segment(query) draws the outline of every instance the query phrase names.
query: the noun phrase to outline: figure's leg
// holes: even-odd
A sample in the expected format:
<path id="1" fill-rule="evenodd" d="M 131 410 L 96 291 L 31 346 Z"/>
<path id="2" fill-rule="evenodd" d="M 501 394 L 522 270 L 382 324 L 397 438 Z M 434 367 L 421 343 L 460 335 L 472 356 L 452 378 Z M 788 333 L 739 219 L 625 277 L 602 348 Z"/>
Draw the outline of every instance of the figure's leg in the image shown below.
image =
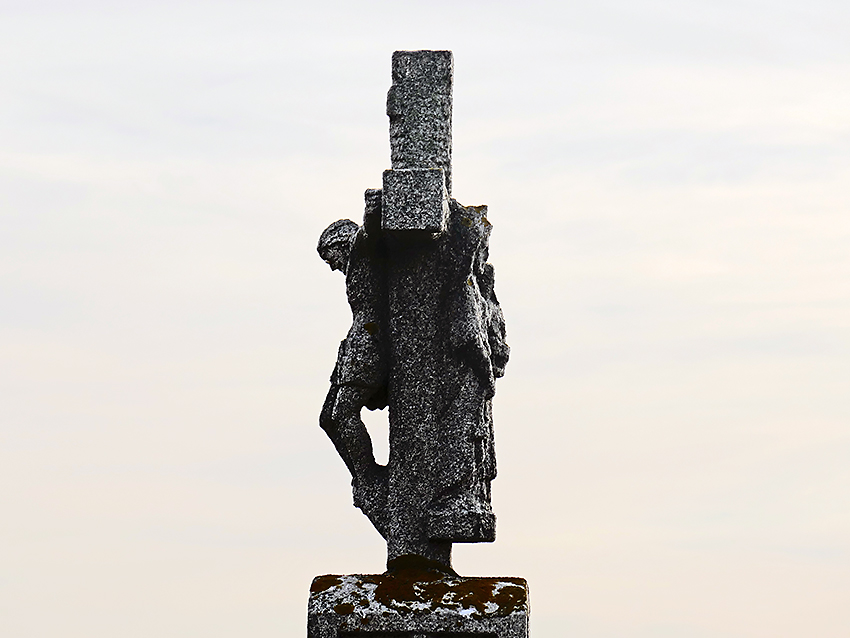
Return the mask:
<path id="1" fill-rule="evenodd" d="M 320 426 L 327 433 L 352 476 L 356 479 L 371 470 L 376 464 L 371 439 L 365 426 L 359 416 L 360 410 L 374 390 L 368 388 L 347 386 L 332 386 L 327 397 L 321 413 Z"/>
<path id="2" fill-rule="evenodd" d="M 328 395 L 320 417 L 320 425 L 326 432 L 352 475 L 352 481 L 354 504 L 364 512 L 382 535 L 386 537 L 387 468 L 375 462 L 371 438 L 365 425 L 360 418 L 361 409 L 375 391 L 374 389 L 352 386 L 333 386 Z"/>

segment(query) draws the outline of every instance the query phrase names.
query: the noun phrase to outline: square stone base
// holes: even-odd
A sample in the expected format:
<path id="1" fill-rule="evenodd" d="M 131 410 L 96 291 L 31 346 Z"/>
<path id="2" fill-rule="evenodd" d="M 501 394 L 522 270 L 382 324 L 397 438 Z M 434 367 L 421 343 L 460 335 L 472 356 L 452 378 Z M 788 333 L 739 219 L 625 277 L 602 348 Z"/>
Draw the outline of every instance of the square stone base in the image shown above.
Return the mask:
<path id="1" fill-rule="evenodd" d="M 527 582 L 520 578 L 498 577 L 489 578 L 473 577 L 466 578 L 439 572 L 410 570 L 384 573 L 380 575 L 329 575 L 316 577 L 312 583 L 308 607 L 308 638 L 528 638 L 529 605 Z"/>

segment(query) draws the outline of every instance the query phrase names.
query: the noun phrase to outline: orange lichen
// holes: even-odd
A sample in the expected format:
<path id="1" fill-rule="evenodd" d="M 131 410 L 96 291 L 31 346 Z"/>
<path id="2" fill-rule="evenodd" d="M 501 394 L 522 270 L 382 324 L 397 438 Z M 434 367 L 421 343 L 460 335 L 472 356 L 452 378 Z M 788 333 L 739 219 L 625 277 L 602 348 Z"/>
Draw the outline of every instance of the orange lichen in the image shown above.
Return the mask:
<path id="1" fill-rule="evenodd" d="M 330 588 L 341 584 L 341 580 L 339 576 L 331 575 L 325 575 L 314 578 L 309 591 L 314 594 L 322 592 Z"/>
<path id="2" fill-rule="evenodd" d="M 355 590 L 346 595 L 347 601 L 333 606 L 335 612 L 342 615 L 352 614 L 359 609 L 358 614 L 369 614 L 368 610 L 374 602 L 384 608 L 383 615 L 389 610 L 404 612 L 441 609 L 450 610 L 471 609 L 474 617 L 491 616 L 507 616 L 527 606 L 527 593 L 525 581 L 519 578 L 479 577 L 462 578 L 449 568 L 439 563 L 415 556 L 403 556 L 390 561 L 388 572 L 378 575 L 361 575 L 354 577 L 324 576 L 315 579 L 311 588 L 314 595 L 343 583 L 346 579 L 355 578 Z"/>
<path id="3" fill-rule="evenodd" d="M 404 557 L 395 560 L 389 571 L 381 575 L 366 575 L 358 577 L 361 585 L 373 585 L 372 595 L 377 603 L 388 609 L 416 609 L 420 604 L 432 609 L 442 608 L 446 609 L 473 608 L 478 615 L 507 616 L 527 603 L 524 580 L 516 578 L 461 578 L 443 566 L 417 557 Z M 369 606 L 369 600 L 358 599 L 357 605 L 363 610 Z"/>
<path id="4" fill-rule="evenodd" d="M 350 603 L 341 603 L 334 606 L 334 611 L 338 614 L 343 615 L 347 615 L 353 613 L 354 609 L 354 605 Z"/>
<path id="5" fill-rule="evenodd" d="M 465 579 L 459 582 L 451 589 L 455 594 L 455 599 L 464 606 L 473 607 L 481 614 L 487 613 L 487 603 L 493 603 L 498 608 L 492 612 L 501 615 L 507 615 L 526 603 L 526 590 L 519 579 L 477 578 L 475 579 Z M 502 582 L 502 586 L 496 593 L 496 586 Z"/>

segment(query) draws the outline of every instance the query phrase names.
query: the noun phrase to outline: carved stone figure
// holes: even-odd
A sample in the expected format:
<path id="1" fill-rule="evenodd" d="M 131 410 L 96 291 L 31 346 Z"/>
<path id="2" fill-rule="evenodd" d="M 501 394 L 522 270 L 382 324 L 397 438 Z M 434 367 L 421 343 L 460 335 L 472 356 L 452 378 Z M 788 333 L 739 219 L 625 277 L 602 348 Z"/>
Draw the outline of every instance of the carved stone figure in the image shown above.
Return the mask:
<path id="1" fill-rule="evenodd" d="M 388 542 L 388 564 L 401 557 L 416 555 L 451 569 L 451 543 L 494 541 L 495 520 L 490 503 L 490 484 L 496 474 L 491 402 L 495 391 L 495 378 L 502 376 L 509 356 L 502 313 L 494 291 L 494 269 L 487 261 L 490 230 L 486 206 L 463 206 L 450 197 L 452 55 L 446 51 L 396 52 L 393 57 L 393 84 L 388 95 L 393 169 L 384 172 L 383 189 L 366 191 L 363 225 L 345 219 L 331 224 L 321 235 L 317 251 L 331 268 L 344 272 L 353 322 L 340 348 L 320 422 L 351 473 L 354 501 Z M 376 464 L 371 439 L 360 417 L 361 409 L 389 409 L 390 447 L 388 466 Z"/>
<path id="2" fill-rule="evenodd" d="M 342 271 L 346 277 L 346 290 L 353 317 L 352 325 L 346 338 L 340 344 L 336 364 L 331 377 L 331 386 L 320 416 L 320 424 L 331 439 L 351 474 L 355 505 L 364 511 L 383 537 L 387 538 L 387 468 L 376 463 L 369 434 L 360 417 L 363 406 L 371 410 L 387 408 L 388 354 L 386 344 L 387 314 L 386 271 L 384 260 L 379 254 L 380 232 L 380 190 L 368 190 L 366 194 L 366 210 L 362 228 L 350 220 L 341 220 L 328 227 L 321 235 L 318 247 L 319 254 L 333 269 Z"/>
<path id="3" fill-rule="evenodd" d="M 495 520 L 490 501 L 490 485 L 496 474 L 492 408 L 496 377 L 502 377 L 509 355 L 502 312 L 494 290 L 494 270 L 487 257 L 491 229 L 486 206 L 463 206 L 451 197 L 451 127 L 453 59 L 450 51 L 398 51 L 393 54 L 392 83 L 388 96 L 392 169 L 383 172 L 383 189 L 366 190 L 363 225 L 345 219 L 332 223 L 320 236 L 317 252 L 334 269 L 343 272 L 353 323 L 341 344 L 319 421 L 351 473 L 354 501 L 388 543 L 387 571 L 382 574 L 326 575 L 313 579 L 308 606 L 308 638 L 458 638 L 463 637 L 528 638 L 528 586 L 523 578 L 460 577 L 451 567 L 452 543 L 494 541 Z M 361 417 L 362 409 L 389 410 L 389 458 L 386 466 L 376 463 L 370 437 Z"/>

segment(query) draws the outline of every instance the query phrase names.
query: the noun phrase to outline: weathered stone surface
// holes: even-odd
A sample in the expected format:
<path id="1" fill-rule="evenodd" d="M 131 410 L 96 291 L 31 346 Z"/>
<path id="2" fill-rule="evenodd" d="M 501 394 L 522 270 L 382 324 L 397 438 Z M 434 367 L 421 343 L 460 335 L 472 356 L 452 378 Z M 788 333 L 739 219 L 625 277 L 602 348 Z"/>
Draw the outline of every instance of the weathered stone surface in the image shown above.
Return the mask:
<path id="1" fill-rule="evenodd" d="M 449 212 L 448 195 L 445 186 L 444 171 L 438 167 L 425 169 L 405 169 L 384 171 L 383 178 L 382 215 L 382 226 L 384 230 L 416 230 L 437 233 L 445 231 Z"/>
<path id="2" fill-rule="evenodd" d="M 452 53 L 447 51 L 400 51 L 393 54 L 393 84 L 387 97 L 393 168 L 383 174 L 383 190 L 366 190 L 363 226 L 347 219 L 334 222 L 321 235 L 317 251 L 331 267 L 344 273 L 353 322 L 340 347 L 320 422 L 351 473 L 354 501 L 387 541 L 388 571 L 380 575 L 321 576 L 312 583 L 308 614 L 308 638 L 528 638 L 528 585 L 519 578 L 462 578 L 451 569 L 451 549 L 454 542 L 492 542 L 495 538 L 495 517 L 490 506 L 490 483 L 497 476 L 491 405 L 497 377 L 502 377 L 509 355 L 502 312 L 494 290 L 494 269 L 488 262 L 490 226 L 486 206 L 463 206 L 451 197 L 451 123 Z M 375 462 L 370 436 L 360 417 L 362 409 L 389 409 L 389 462 L 384 467 Z"/>
<path id="3" fill-rule="evenodd" d="M 452 109 L 453 57 L 451 51 L 395 51 L 392 57 L 392 84 L 387 96 L 387 114 L 390 120 L 391 165 L 393 169 L 440 168 L 444 170 L 447 192 L 451 195 Z"/>
<path id="4" fill-rule="evenodd" d="M 308 609 L 308 638 L 334 638 L 360 636 L 368 638 L 424 636 L 430 638 L 527 638 L 529 612 L 527 583 L 524 579 L 507 577 L 484 578 L 478 577 L 460 577 L 448 571 L 411 564 L 379 575 L 330 575 L 317 577 L 312 583 Z"/>
<path id="5" fill-rule="evenodd" d="M 496 520 L 490 505 L 490 484 L 496 474 L 491 404 L 497 378 L 503 375 L 509 354 L 501 309 L 494 291 L 494 269 L 487 261 L 490 226 L 486 206 L 464 206 L 448 196 L 451 153 L 451 51 L 404 51 L 393 55 L 393 84 L 388 99 L 393 169 L 384 173 L 384 190 L 367 190 L 363 225 L 344 219 L 329 226 L 320 238 L 318 252 L 332 268 L 344 272 L 353 325 L 341 345 L 320 421 L 351 473 L 354 501 L 388 542 L 388 561 L 407 555 L 419 555 L 450 568 L 452 542 L 493 542 Z M 389 409 L 390 451 L 387 467 L 375 463 L 371 440 L 359 414 L 364 409 Z"/>
<path id="6" fill-rule="evenodd" d="M 450 199 L 446 232 L 436 238 L 388 234 L 380 230 L 380 191 L 367 191 L 367 208 L 363 227 L 340 221 L 325 231 L 337 241 L 322 248 L 330 263 L 345 272 L 353 320 L 347 338 L 342 342 L 320 421 L 352 473 L 355 501 L 388 541 L 388 559 L 414 553 L 450 565 L 451 542 L 487 542 L 495 539 L 495 519 L 490 506 L 490 484 L 496 473 L 491 407 L 496 378 L 502 375 L 509 354 L 501 311 L 493 289 L 493 267 L 486 262 L 490 229 L 486 207 L 465 207 Z M 390 459 L 387 467 L 375 463 L 371 441 L 359 415 L 362 408 L 378 409 L 390 405 Z"/>

